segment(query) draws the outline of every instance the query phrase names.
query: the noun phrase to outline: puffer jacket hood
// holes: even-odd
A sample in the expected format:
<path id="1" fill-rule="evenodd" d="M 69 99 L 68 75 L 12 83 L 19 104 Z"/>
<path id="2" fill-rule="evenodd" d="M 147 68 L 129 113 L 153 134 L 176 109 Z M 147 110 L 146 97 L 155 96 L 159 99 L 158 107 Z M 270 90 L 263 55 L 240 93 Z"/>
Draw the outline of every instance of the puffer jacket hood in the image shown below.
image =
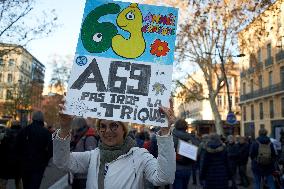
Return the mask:
<path id="1" fill-rule="evenodd" d="M 255 140 L 257 140 L 262 144 L 267 144 L 271 142 L 269 137 L 265 136 L 260 136 Z"/>
<path id="2" fill-rule="evenodd" d="M 224 145 L 219 141 L 215 140 L 211 140 L 207 143 L 206 150 L 208 153 L 215 153 L 220 152 L 224 150 L 225 150 L 225 145 Z"/>

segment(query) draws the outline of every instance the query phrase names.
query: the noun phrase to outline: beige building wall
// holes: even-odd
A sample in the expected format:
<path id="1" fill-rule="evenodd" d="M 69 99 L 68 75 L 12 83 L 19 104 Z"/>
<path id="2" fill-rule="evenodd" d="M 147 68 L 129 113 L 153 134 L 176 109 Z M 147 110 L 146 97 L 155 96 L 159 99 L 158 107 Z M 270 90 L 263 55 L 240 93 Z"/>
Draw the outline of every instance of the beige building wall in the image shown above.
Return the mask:
<path id="1" fill-rule="evenodd" d="M 13 102 L 15 106 L 18 106 L 13 108 L 19 110 L 21 109 L 30 110 L 30 111 L 41 108 L 42 93 L 43 87 L 44 72 L 45 68 L 43 64 L 42 64 L 25 49 L 21 46 L 10 44 L 4 44 L 0 43 L 0 119 L 2 115 L 8 116 L 12 116 L 15 118 L 16 115 L 9 115 L 5 111 L 4 102 Z M 29 105 L 24 105 L 27 107 L 23 107 L 23 104 L 18 103 L 14 103 L 14 101 L 8 98 L 10 91 L 14 98 L 19 100 L 22 91 L 30 90 L 30 101 Z M 32 88 L 23 89 L 28 86 Z M 12 113 L 16 114 L 16 112 Z"/>
<path id="2" fill-rule="evenodd" d="M 244 135 L 257 137 L 258 131 L 261 127 L 265 127 L 269 132 L 272 137 L 277 137 L 281 128 L 284 128 L 284 119 L 283 115 L 284 99 L 284 19 L 283 13 L 284 9 L 284 2 L 277 1 L 249 25 L 249 26 L 239 33 L 239 39 L 241 52 L 247 55 L 240 61 L 241 71 L 241 79 L 240 83 L 241 87 L 241 96 L 240 105 L 242 110 L 241 129 L 241 133 Z M 263 35 L 259 36 L 258 33 L 262 31 Z M 240 45 L 244 42 L 246 42 L 246 46 Z M 262 30 L 259 30 L 261 26 Z"/>

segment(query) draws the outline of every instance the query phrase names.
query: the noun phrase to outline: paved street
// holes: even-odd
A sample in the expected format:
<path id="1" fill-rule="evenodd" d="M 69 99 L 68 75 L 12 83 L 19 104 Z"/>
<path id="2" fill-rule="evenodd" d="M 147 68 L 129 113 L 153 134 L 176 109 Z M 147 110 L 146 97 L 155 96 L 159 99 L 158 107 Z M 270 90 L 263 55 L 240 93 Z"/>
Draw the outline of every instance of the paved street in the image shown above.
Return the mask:
<path id="1" fill-rule="evenodd" d="M 39 189 L 69 189 L 67 183 L 67 179 L 66 172 L 64 172 L 61 170 L 57 168 L 56 168 L 51 162 L 47 168 L 46 168 L 43 179 L 41 184 L 41 188 Z M 7 189 L 15 189 L 14 182 L 13 180 L 9 180 Z"/>

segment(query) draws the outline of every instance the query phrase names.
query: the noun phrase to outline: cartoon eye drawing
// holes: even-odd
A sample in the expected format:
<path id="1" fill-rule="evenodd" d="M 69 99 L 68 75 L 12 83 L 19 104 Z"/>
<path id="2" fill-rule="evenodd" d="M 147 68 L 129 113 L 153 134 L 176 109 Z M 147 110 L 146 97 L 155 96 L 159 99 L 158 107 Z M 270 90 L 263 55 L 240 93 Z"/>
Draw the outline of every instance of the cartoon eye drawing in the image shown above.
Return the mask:
<path id="1" fill-rule="evenodd" d="M 98 42 L 102 41 L 103 36 L 102 33 L 95 33 L 93 36 L 93 40 L 96 42 Z"/>
<path id="2" fill-rule="evenodd" d="M 129 20 L 134 20 L 135 18 L 135 16 L 133 12 L 129 12 L 126 14 L 126 18 Z"/>

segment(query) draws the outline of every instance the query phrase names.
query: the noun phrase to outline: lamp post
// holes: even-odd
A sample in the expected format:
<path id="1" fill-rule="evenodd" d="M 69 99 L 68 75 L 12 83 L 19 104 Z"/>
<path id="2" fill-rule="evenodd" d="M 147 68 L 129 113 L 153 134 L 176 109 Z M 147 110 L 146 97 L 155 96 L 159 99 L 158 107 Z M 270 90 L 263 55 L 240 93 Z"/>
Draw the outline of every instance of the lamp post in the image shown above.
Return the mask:
<path id="1" fill-rule="evenodd" d="M 225 64 L 223 56 L 221 55 L 219 49 L 217 48 L 218 50 L 218 54 L 221 61 L 221 70 L 224 76 L 224 80 L 227 88 L 228 106 L 229 111 L 228 115 L 233 113 L 232 110 L 232 104 L 230 96 L 230 92 L 228 80 L 225 70 Z M 242 54 L 238 54 L 240 55 L 232 56 L 230 57 L 243 57 L 246 55 Z"/>

